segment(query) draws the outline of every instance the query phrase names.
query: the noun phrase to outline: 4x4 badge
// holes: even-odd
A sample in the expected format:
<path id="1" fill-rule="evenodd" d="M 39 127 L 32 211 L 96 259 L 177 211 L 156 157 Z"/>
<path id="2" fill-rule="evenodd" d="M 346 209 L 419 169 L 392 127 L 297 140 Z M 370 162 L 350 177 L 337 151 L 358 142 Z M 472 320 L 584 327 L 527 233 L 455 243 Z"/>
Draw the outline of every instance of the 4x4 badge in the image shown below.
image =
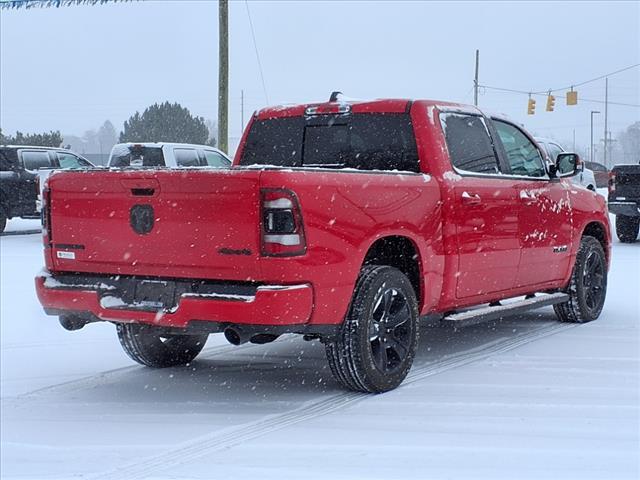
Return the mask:
<path id="1" fill-rule="evenodd" d="M 135 232 L 139 234 L 148 234 L 153 229 L 155 217 L 153 207 L 150 205 L 145 205 L 139 204 L 132 207 L 130 211 L 130 225 Z"/>

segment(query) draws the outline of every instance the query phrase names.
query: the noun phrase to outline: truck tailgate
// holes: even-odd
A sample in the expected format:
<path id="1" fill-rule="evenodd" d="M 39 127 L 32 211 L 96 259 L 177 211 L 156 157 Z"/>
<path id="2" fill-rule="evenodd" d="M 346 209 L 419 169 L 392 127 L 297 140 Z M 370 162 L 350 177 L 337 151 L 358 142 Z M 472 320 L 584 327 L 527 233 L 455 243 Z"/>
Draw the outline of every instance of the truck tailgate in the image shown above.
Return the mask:
<path id="1" fill-rule="evenodd" d="M 49 178 L 50 261 L 54 271 L 65 271 L 189 278 L 201 278 L 240 281 L 253 280 L 257 273 L 259 249 L 260 208 L 259 171 L 210 170 L 187 170 L 121 171 L 93 171 L 56 173 Z"/>
<path id="2" fill-rule="evenodd" d="M 624 197 L 630 200 L 640 199 L 640 165 L 616 165 L 612 171 L 615 176 L 615 197 Z"/>

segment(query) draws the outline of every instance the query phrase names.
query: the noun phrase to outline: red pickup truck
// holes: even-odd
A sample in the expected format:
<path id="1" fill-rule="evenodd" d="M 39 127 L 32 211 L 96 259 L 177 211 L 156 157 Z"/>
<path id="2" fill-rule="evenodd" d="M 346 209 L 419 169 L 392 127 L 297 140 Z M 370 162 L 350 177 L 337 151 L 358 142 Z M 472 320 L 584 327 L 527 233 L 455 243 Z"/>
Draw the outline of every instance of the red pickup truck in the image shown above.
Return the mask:
<path id="1" fill-rule="evenodd" d="M 612 237 L 603 197 L 562 179 L 576 173 L 577 155 L 565 152 L 548 168 L 536 143 L 520 126 L 504 118 L 487 116 L 474 107 L 443 102 L 394 100 L 362 102 L 328 102 L 264 109 L 254 114 L 230 169 L 91 170 L 53 174 L 45 191 L 44 238 L 46 269 L 36 277 L 37 294 L 48 315 L 58 315 L 63 326 L 71 331 L 94 321 L 113 321 L 125 352 L 141 364 L 158 367 L 186 364 L 197 356 L 210 333 L 223 332 L 231 344 L 271 342 L 284 333 L 297 333 L 323 342 L 334 377 L 348 389 L 379 393 L 397 387 L 409 372 L 418 344 L 418 318 L 431 314 L 457 327 L 553 304 L 560 321 L 584 322 L 596 319 L 604 306 Z"/>

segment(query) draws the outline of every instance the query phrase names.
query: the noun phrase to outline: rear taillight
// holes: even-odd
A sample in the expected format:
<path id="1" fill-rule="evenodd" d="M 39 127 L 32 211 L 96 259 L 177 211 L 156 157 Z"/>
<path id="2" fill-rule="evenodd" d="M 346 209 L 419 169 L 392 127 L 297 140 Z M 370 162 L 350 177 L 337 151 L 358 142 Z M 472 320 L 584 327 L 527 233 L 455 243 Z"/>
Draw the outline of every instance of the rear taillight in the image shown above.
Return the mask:
<path id="1" fill-rule="evenodd" d="M 297 197 L 292 191 L 284 189 L 261 189 L 261 223 L 262 255 L 269 256 L 290 256 L 301 255 L 306 252 L 306 242 L 300 206 Z"/>
<path id="2" fill-rule="evenodd" d="M 43 242 L 46 244 L 50 243 L 52 239 L 51 228 L 51 221 L 50 204 L 51 192 L 46 183 L 42 194 L 42 207 L 41 211 L 42 217 Z"/>
<path id="3" fill-rule="evenodd" d="M 609 175 L 608 188 L 609 194 L 612 195 L 615 193 L 615 182 L 616 178 L 614 173 L 612 171 Z"/>

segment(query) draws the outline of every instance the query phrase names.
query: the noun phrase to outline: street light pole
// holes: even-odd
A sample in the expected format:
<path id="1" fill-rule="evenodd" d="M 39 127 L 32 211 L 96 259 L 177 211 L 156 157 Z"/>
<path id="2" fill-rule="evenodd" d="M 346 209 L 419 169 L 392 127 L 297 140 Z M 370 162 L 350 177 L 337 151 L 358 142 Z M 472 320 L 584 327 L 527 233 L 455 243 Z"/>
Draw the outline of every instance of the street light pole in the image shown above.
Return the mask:
<path id="1" fill-rule="evenodd" d="M 590 130 L 591 134 L 590 145 L 590 161 L 594 163 L 593 150 L 593 116 L 594 114 L 598 114 L 601 112 L 597 111 L 591 111 L 591 126 Z"/>

